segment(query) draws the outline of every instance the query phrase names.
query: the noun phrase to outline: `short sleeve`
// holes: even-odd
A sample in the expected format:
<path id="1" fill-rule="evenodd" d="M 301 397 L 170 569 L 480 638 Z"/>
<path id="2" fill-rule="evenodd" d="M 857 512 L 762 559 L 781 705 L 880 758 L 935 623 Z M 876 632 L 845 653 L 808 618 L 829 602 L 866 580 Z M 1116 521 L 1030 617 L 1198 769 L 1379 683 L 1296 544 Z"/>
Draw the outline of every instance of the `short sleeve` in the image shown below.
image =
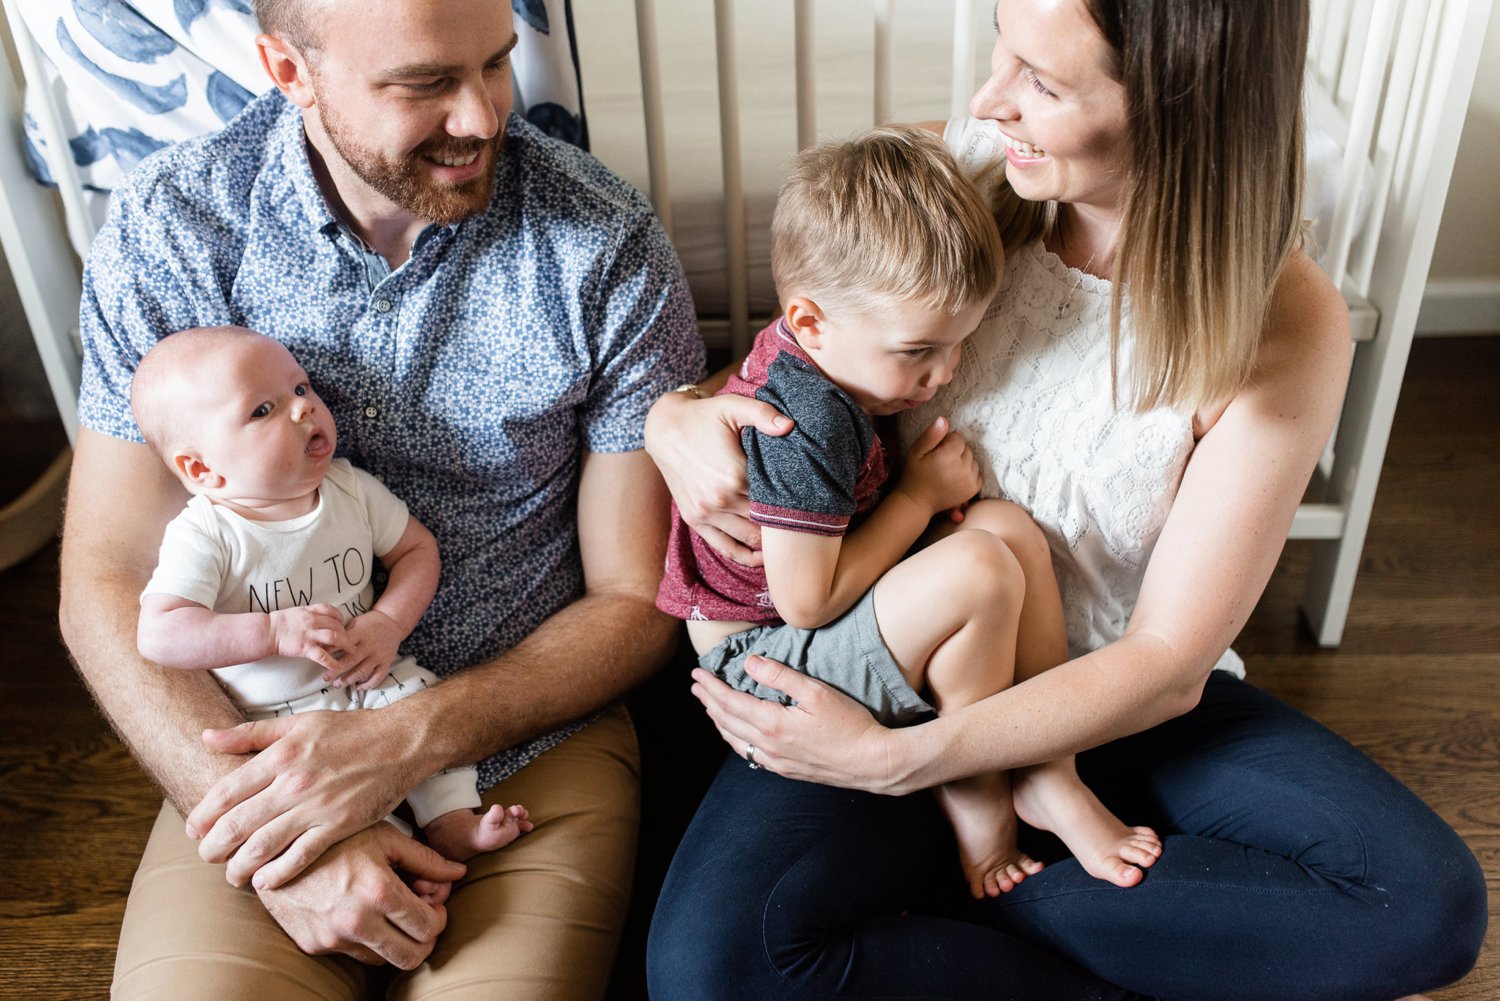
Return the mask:
<path id="1" fill-rule="evenodd" d="M 212 609 L 217 605 L 222 584 L 228 572 L 229 555 L 223 539 L 209 530 L 197 513 L 190 507 L 177 516 L 166 528 L 159 552 L 157 566 L 143 591 L 143 595 L 156 593 L 176 596 Z"/>
<path id="2" fill-rule="evenodd" d="M 751 427 L 741 435 L 747 458 L 751 521 L 765 526 L 820 535 L 843 536 L 857 508 L 857 483 L 873 441 L 873 428 L 855 404 L 821 375 L 783 357 L 774 362 L 770 376 L 756 396 L 794 419 L 794 430 L 783 436 L 766 435 Z"/>
<path id="3" fill-rule="evenodd" d="M 381 557 L 393 550 L 406 530 L 410 517 L 407 505 L 397 497 L 380 481 L 364 470 L 350 467 L 351 480 L 355 494 L 365 506 L 371 528 L 372 538 L 372 550 L 376 557 Z"/>
<path id="4" fill-rule="evenodd" d="M 625 229 L 602 276 L 594 306 L 597 335 L 592 379 L 581 417 L 584 446 L 590 452 L 623 452 L 642 448 L 645 415 L 657 398 L 675 385 L 698 380 L 704 372 L 704 353 L 691 297 L 678 257 L 654 215 L 647 210 Z"/>
<path id="5" fill-rule="evenodd" d="M 141 203 L 140 193 L 127 186 L 114 193 L 107 221 L 92 244 L 82 280 L 80 331 L 84 349 L 79 402 L 79 422 L 89 429 L 121 439 L 142 442 L 130 408 L 130 387 L 136 367 L 147 351 L 165 334 L 199 325 L 228 322 L 227 315 L 203 316 L 181 275 L 182 262 L 173 257 L 174 250 L 187 254 L 181 242 L 157 230 L 166 212 L 150 210 Z"/>
<path id="6" fill-rule="evenodd" d="M 944 130 L 943 137 L 961 170 L 973 182 L 987 202 L 992 201 L 996 189 L 1004 178 L 1004 166 L 1005 146 L 996 122 L 970 117 L 949 119 Z"/>

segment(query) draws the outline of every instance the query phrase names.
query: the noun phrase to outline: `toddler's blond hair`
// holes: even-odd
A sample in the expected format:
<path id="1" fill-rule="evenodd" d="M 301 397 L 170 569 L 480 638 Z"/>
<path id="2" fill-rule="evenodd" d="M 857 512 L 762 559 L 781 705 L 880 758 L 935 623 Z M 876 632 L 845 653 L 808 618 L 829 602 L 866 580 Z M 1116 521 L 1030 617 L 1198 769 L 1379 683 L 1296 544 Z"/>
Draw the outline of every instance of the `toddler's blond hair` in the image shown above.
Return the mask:
<path id="1" fill-rule="evenodd" d="M 890 126 L 872 130 L 849 140 L 823 143 L 800 152 L 780 190 L 772 225 L 772 272 L 783 307 L 792 297 L 807 296 L 823 307 L 867 313 L 896 301 L 914 301 L 951 316 L 994 296 L 1003 256 L 994 217 L 980 194 L 959 169 L 947 147 L 934 134 L 911 126 Z"/>

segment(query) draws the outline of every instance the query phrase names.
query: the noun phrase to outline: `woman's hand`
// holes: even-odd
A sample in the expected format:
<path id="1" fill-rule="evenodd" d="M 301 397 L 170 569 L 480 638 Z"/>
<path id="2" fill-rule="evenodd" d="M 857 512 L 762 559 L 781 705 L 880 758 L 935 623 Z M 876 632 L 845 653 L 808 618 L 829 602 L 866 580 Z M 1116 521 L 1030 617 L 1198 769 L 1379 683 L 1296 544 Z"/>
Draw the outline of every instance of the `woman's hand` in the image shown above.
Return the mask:
<path id="1" fill-rule="evenodd" d="M 746 671 L 761 684 L 791 696 L 797 704 L 789 707 L 736 691 L 703 669 L 694 669 L 692 693 L 701 701 L 726 743 L 741 757 L 753 746 L 754 763 L 789 778 L 895 796 L 915 790 L 901 756 L 906 736 L 920 727 L 891 730 L 877 723 L 865 708 L 832 687 L 774 661 L 753 656 L 746 661 Z"/>
<path id="2" fill-rule="evenodd" d="M 700 400 L 680 391 L 664 394 L 650 410 L 645 427 L 646 450 L 657 465 L 685 522 L 717 551 L 742 565 L 755 566 L 761 564 L 759 530 L 748 518 L 748 502 L 744 453 L 739 440 L 742 428 L 753 426 L 768 435 L 781 436 L 792 429 L 793 422 L 770 405 L 751 398 L 728 394 Z"/>

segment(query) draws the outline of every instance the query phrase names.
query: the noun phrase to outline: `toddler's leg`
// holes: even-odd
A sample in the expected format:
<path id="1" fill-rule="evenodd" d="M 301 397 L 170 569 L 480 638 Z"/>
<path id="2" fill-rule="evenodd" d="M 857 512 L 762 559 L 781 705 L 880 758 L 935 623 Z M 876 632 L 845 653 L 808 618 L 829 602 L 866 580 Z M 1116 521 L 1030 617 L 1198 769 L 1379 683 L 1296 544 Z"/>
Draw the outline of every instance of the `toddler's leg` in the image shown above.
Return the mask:
<path id="1" fill-rule="evenodd" d="M 1151 828 L 1126 826 L 1107 809 L 1078 777 L 1072 755 L 1012 773 L 1016 811 L 1030 825 L 1057 834 L 1090 875 L 1123 886 L 1133 886 L 1142 879 L 1141 869 L 1150 866 L 1161 853 L 1161 840 Z M 1009 502 L 989 499 L 970 506 L 959 528 L 986 532 L 1000 538 L 1019 563 L 1025 578 L 1025 594 L 1017 629 L 1015 680 L 1020 683 L 1068 659 L 1062 607 L 1048 544 L 1040 529 L 1024 510 Z"/>
<path id="2" fill-rule="evenodd" d="M 1019 565 L 1011 552 L 990 533 L 966 531 L 937 542 L 894 567 L 876 585 L 874 599 L 877 623 L 889 651 L 915 689 L 926 687 L 937 710 L 943 714 L 1008 688 L 1012 680 L 1017 624 L 1025 587 Z M 996 772 L 949 783 L 935 791 L 955 831 L 965 875 L 975 898 L 1006 892 L 1042 866 L 1016 848 L 1016 821 L 1008 775 Z"/>
<path id="3" fill-rule="evenodd" d="M 428 844 L 449 860 L 462 862 L 484 852 L 501 848 L 532 829 L 527 810 L 518 804 L 507 807 L 495 804 L 482 814 L 469 809 L 455 809 L 435 817 L 423 829 Z"/>

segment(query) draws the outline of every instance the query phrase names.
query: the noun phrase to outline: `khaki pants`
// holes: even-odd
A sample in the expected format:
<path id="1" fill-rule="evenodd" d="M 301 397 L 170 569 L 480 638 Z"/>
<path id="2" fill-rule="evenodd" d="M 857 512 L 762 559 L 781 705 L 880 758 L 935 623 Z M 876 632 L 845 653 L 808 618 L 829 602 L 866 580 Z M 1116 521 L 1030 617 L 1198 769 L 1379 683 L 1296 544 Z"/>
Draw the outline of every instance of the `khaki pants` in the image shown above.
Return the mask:
<path id="1" fill-rule="evenodd" d="M 386 998 L 403 999 L 517 998 L 565 1001 L 603 997 L 629 900 L 639 816 L 639 753 L 629 715 L 619 706 L 484 794 L 484 805 L 522 803 L 530 813 L 536 829 L 504 848 L 474 858 L 448 901 L 448 923 L 428 961 L 412 972 L 369 967 L 342 956 L 305 956 L 277 926 L 251 891 L 233 888 L 225 881 L 223 866 L 202 863 L 177 811 L 165 803 L 154 827 L 133 884 L 121 932 L 112 995 L 119 999 L 213 998 L 217 1001 Z"/>

